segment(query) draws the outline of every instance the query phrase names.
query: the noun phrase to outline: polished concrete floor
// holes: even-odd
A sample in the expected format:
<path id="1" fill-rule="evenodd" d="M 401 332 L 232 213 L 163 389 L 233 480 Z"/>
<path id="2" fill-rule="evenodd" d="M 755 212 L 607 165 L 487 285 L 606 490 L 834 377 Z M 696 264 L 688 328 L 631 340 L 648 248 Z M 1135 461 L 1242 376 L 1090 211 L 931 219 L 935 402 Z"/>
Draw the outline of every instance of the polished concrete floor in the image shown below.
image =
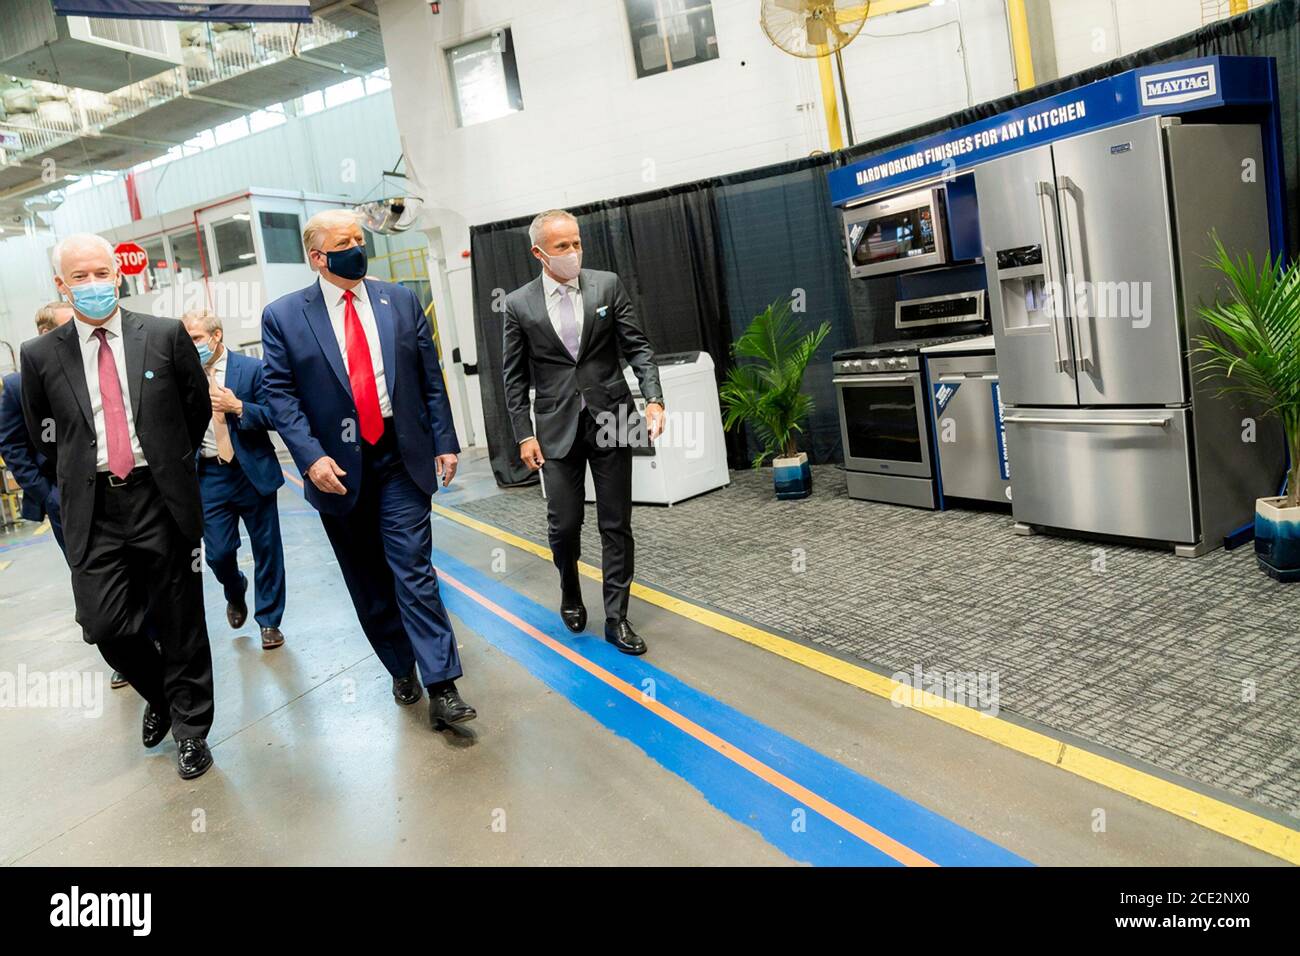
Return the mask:
<path id="1" fill-rule="evenodd" d="M 102 694 L 75 706 L 0 706 L 0 862 L 7 864 L 287 864 L 760 865 L 859 859 L 846 832 L 808 825 L 805 837 L 782 835 L 763 817 L 774 806 L 792 818 L 824 797 L 869 821 L 878 803 L 936 860 L 956 842 L 1037 864 L 1270 864 L 1277 860 L 1174 816 L 876 697 L 657 607 L 634 599 L 631 618 L 652 648 L 636 662 L 613 653 L 594 632 L 574 639 L 554 619 L 555 569 L 537 557 L 439 516 L 434 518 L 435 543 L 455 621 L 466 672 L 460 688 L 481 715 L 457 733 L 430 730 L 426 706 L 395 707 L 387 677 L 359 630 L 319 522 L 291 484 L 280 495 L 289 584 L 285 647 L 263 653 L 251 623 L 236 634 L 226 626 L 219 588 L 207 580 L 207 611 L 216 672 L 215 768 L 195 782 L 177 778 L 171 741 L 148 753 L 139 746 L 140 702 L 130 690 L 108 691 L 106 669 L 73 623 L 66 568 L 53 541 L 27 527 L 0 539 L 0 675 L 102 674 Z M 808 788 L 786 810 L 763 775 L 717 756 L 731 744 Z M 495 492 L 484 460 L 468 463 L 446 505 Z M 624 681 L 643 688 L 651 671 L 664 686 L 662 711 L 640 707 L 614 685 Z M 679 732 L 684 713 L 715 735 L 709 748 Z M 598 583 L 585 580 L 587 607 L 599 608 Z"/>

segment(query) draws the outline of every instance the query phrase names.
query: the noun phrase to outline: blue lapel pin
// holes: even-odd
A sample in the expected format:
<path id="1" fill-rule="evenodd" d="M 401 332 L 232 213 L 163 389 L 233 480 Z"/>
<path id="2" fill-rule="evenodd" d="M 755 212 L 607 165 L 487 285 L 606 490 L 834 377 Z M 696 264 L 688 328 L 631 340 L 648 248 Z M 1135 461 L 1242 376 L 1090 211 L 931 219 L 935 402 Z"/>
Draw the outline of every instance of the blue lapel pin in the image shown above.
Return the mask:
<path id="1" fill-rule="evenodd" d="M 154 379 L 154 372 L 151 370 L 146 370 L 144 374 L 146 379 Z"/>
<path id="2" fill-rule="evenodd" d="M 602 317 L 606 315 L 609 306 L 601 306 L 597 308 L 596 313 L 597 315 Z"/>

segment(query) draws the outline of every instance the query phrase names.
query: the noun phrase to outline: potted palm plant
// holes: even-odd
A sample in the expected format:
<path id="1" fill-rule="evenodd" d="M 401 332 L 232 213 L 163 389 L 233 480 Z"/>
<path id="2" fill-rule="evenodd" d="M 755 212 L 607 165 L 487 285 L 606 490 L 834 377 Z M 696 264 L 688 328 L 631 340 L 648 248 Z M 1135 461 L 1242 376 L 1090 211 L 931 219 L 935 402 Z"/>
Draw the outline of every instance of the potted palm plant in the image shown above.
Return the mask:
<path id="1" fill-rule="evenodd" d="M 773 456 L 773 481 L 778 499 L 805 498 L 811 493 L 812 480 L 806 453 L 798 451 L 796 437 L 814 406 L 812 398 L 801 390 L 807 365 L 831 329 L 827 322 L 812 332 L 802 333 L 788 302 L 772 304 L 756 315 L 743 335 L 731 347 L 735 358 L 751 360 L 732 367 L 720 389 L 720 399 L 725 411 L 724 427 L 729 430 L 742 421 L 749 425 L 762 448 L 752 463 L 757 470 L 769 456 Z"/>
<path id="2" fill-rule="evenodd" d="M 1281 419 L 1289 457 L 1286 491 L 1284 496 L 1256 500 L 1255 548 L 1262 570 L 1281 581 L 1300 581 L 1300 261 L 1285 266 L 1282 255 L 1266 257 L 1258 268 L 1252 256 L 1234 259 L 1215 235 L 1216 255 L 1208 260 L 1227 280 L 1231 298 L 1200 309 L 1200 314 L 1211 328 L 1211 335 L 1197 336 L 1197 353 L 1203 357 L 1197 368 L 1222 379 L 1224 393 L 1237 393 L 1264 404 L 1266 416 Z"/>

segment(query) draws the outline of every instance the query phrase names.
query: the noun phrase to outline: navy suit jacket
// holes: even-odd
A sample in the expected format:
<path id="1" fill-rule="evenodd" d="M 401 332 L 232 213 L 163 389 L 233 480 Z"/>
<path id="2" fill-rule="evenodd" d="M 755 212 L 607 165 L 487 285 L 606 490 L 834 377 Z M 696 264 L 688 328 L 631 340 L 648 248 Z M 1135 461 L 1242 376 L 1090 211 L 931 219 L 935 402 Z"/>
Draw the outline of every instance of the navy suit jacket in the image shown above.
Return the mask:
<path id="1" fill-rule="evenodd" d="M 19 373 L 15 372 L 3 377 L 3 391 L 0 395 L 0 455 L 23 491 L 21 515 L 28 521 L 41 521 L 48 510 L 58 508 L 57 488 L 49 473 L 45 458 L 36 449 L 31 442 L 22 411 Z"/>
<path id="2" fill-rule="evenodd" d="M 303 483 L 306 500 L 321 512 L 333 515 L 346 515 L 356 504 L 362 471 L 361 446 L 357 412 L 343 358 L 318 281 L 308 287 L 275 300 L 262 313 L 262 331 L 265 395 L 272 422 L 304 476 L 312 464 L 326 454 L 348 473 L 340 479 L 347 490 L 346 495 L 322 494 L 309 479 Z M 398 449 L 412 481 L 430 497 L 437 489 L 436 456 L 460 451 L 442 374 L 428 324 L 416 295 L 402 285 L 366 279 L 366 288 L 378 331 L 386 382 L 393 413 L 389 426 L 395 430 Z"/>
<path id="3" fill-rule="evenodd" d="M 250 482 L 261 496 L 272 494 L 286 481 L 268 432 L 274 430 L 266 400 L 263 366 L 258 359 L 235 352 L 227 347 L 225 384 L 243 403 L 243 415 L 227 414 L 226 419 L 237 460 Z"/>

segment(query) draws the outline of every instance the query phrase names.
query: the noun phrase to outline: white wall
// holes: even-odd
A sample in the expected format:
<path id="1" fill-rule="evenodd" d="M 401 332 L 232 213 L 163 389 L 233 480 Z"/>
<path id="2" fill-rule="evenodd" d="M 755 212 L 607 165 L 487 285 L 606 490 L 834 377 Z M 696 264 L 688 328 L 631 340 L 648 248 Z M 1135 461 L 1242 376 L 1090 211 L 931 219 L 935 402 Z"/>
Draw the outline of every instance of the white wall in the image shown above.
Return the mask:
<path id="1" fill-rule="evenodd" d="M 861 33 L 842 53 L 856 138 L 860 142 L 931 120 L 1014 91 L 1014 73 L 1003 0 L 948 0 L 944 3 L 868 20 Z M 968 58 L 963 65 L 963 39 Z"/>
<path id="2" fill-rule="evenodd" d="M 1202 0 L 1052 0 L 1051 7 L 1059 76 L 1064 76 L 1164 41 L 1199 28 L 1202 24 Z"/>
<path id="3" fill-rule="evenodd" d="M 712 0 L 720 58 L 647 78 L 636 78 L 624 5 L 620 0 L 449 0 L 435 16 L 423 0 L 380 0 L 379 8 L 395 107 L 407 154 L 434 204 L 454 209 L 471 224 L 524 215 L 552 206 L 576 205 L 805 156 L 828 145 L 816 63 L 779 52 L 762 33 L 756 0 Z M 1002 0 L 950 0 L 942 6 L 922 8 L 872 20 L 843 55 L 857 139 L 895 130 L 1011 91 L 1013 81 Z M 443 49 L 499 26 L 511 27 L 523 101 L 523 111 L 466 129 L 456 126 Z M 956 21 L 959 12 L 971 56 L 971 89 L 968 95 Z"/>

